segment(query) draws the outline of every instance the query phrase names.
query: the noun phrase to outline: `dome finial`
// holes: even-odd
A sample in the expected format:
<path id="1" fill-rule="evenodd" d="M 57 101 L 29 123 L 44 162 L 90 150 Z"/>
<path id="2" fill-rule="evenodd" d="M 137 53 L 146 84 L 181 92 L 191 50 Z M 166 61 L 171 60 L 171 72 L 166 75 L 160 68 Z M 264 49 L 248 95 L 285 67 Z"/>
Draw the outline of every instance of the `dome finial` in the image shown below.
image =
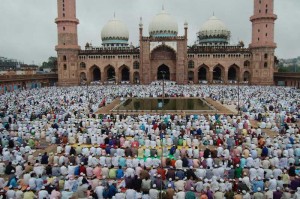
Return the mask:
<path id="1" fill-rule="evenodd" d="M 116 18 L 116 14 L 114 10 L 114 20 Z"/>
<path id="2" fill-rule="evenodd" d="M 165 9 L 164 8 L 164 4 L 162 4 L 162 8 L 163 12 Z"/>
<path id="3" fill-rule="evenodd" d="M 139 25 L 141 29 L 143 26 L 142 16 L 141 18 L 140 16 L 140 22 Z"/>
<path id="4" fill-rule="evenodd" d="M 215 16 L 214 11 L 213 12 L 213 16 Z"/>

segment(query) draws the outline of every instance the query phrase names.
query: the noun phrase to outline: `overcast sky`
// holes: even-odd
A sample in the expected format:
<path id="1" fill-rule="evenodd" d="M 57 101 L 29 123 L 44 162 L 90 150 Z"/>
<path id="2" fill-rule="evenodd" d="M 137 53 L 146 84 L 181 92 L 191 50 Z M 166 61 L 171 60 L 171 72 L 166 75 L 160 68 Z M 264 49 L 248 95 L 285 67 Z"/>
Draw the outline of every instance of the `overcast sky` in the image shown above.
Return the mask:
<path id="1" fill-rule="evenodd" d="M 139 18 L 142 17 L 144 25 L 144 35 L 148 35 L 148 25 L 153 17 L 161 10 L 163 3 L 166 10 L 178 21 L 179 29 L 179 35 L 183 35 L 183 24 L 185 20 L 189 23 L 189 44 L 193 44 L 196 39 L 196 33 L 200 27 L 213 13 L 225 23 L 232 32 L 231 43 L 234 44 L 241 40 L 243 40 L 247 46 L 251 40 L 251 23 L 249 19 L 253 12 L 253 0 L 77 0 L 77 17 L 80 21 L 78 28 L 79 44 L 83 48 L 86 42 L 92 42 L 93 46 L 101 46 L 101 40 L 100 33 L 102 28 L 113 16 L 116 12 L 116 17 L 122 20 L 127 24 L 130 35 L 129 41 L 138 46 L 138 30 Z M 56 24 L 54 23 L 57 13 L 56 0 L 0 0 L 0 56 L 4 56 L 10 58 L 14 58 L 29 64 L 40 64 L 50 56 L 57 56 L 54 48 L 57 42 Z M 275 37 L 278 47 L 275 54 L 280 58 L 291 58 L 300 56 L 300 0 L 275 0 L 275 11 L 278 16 L 275 28 Z"/>

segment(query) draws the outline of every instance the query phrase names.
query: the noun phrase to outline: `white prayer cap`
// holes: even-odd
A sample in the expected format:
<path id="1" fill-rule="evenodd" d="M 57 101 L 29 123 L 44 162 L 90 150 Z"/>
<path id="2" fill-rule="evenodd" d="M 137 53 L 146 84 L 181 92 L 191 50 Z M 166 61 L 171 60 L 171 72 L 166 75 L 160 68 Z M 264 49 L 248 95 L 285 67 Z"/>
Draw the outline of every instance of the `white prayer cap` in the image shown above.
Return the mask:
<path id="1" fill-rule="evenodd" d="M 260 186 L 259 188 L 258 186 L 257 191 L 259 191 L 260 193 L 261 189 Z"/>

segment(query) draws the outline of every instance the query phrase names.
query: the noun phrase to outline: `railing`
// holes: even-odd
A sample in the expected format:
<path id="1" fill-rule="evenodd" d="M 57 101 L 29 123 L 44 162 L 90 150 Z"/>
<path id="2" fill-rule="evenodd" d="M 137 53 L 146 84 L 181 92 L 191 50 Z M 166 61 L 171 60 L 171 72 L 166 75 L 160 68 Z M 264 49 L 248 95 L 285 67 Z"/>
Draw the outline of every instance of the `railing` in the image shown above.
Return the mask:
<path id="1" fill-rule="evenodd" d="M 79 55 L 89 55 L 93 54 L 91 55 L 99 54 L 103 55 L 112 54 L 135 54 L 139 55 L 140 51 L 139 48 L 129 49 L 120 49 L 122 48 L 118 49 L 119 48 L 112 49 L 100 48 L 98 49 L 84 50 L 80 50 L 79 53 Z"/>
<path id="2" fill-rule="evenodd" d="M 200 53 L 198 52 L 205 53 L 250 53 L 250 49 L 246 48 L 243 48 L 239 46 L 193 46 L 188 48 L 188 53 L 192 54 L 195 53 Z"/>
<path id="3" fill-rule="evenodd" d="M 56 74 L 33 74 L 29 75 L 0 75 L 0 82 L 5 81 L 5 82 L 10 81 L 28 80 L 32 80 L 47 79 L 58 79 L 58 75 Z"/>
<path id="4" fill-rule="evenodd" d="M 274 75 L 274 77 L 293 77 L 300 78 L 300 73 L 286 72 L 275 72 Z"/>

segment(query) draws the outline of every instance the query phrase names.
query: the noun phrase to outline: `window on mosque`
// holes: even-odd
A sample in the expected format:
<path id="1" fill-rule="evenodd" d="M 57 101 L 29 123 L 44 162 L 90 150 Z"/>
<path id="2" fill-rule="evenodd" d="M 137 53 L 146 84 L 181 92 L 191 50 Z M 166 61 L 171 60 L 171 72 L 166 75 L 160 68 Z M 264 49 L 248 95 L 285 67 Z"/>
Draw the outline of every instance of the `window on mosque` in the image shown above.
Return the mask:
<path id="1" fill-rule="evenodd" d="M 250 62 L 248 60 L 244 62 L 244 67 L 247 68 L 250 66 Z"/>
<path id="2" fill-rule="evenodd" d="M 63 61 L 67 61 L 67 58 L 64 54 L 63 59 Z"/>
<path id="3" fill-rule="evenodd" d="M 268 54 L 266 54 L 268 53 L 264 54 L 264 58 L 267 59 L 268 58 Z"/>
<path id="4" fill-rule="evenodd" d="M 268 67 L 268 63 L 266 61 L 264 64 L 264 68 L 267 68 Z"/>
<path id="5" fill-rule="evenodd" d="M 80 68 L 83 69 L 85 69 L 86 68 L 86 64 L 83 62 L 80 63 Z"/>
<path id="6" fill-rule="evenodd" d="M 64 70 L 67 70 L 67 65 L 65 63 L 63 66 Z"/>
<path id="7" fill-rule="evenodd" d="M 133 63 L 133 68 L 135 69 L 139 69 L 140 64 L 138 63 L 140 62 L 136 61 Z"/>
<path id="8" fill-rule="evenodd" d="M 194 61 L 190 60 L 188 63 L 188 67 L 189 69 L 193 69 L 194 67 Z"/>

